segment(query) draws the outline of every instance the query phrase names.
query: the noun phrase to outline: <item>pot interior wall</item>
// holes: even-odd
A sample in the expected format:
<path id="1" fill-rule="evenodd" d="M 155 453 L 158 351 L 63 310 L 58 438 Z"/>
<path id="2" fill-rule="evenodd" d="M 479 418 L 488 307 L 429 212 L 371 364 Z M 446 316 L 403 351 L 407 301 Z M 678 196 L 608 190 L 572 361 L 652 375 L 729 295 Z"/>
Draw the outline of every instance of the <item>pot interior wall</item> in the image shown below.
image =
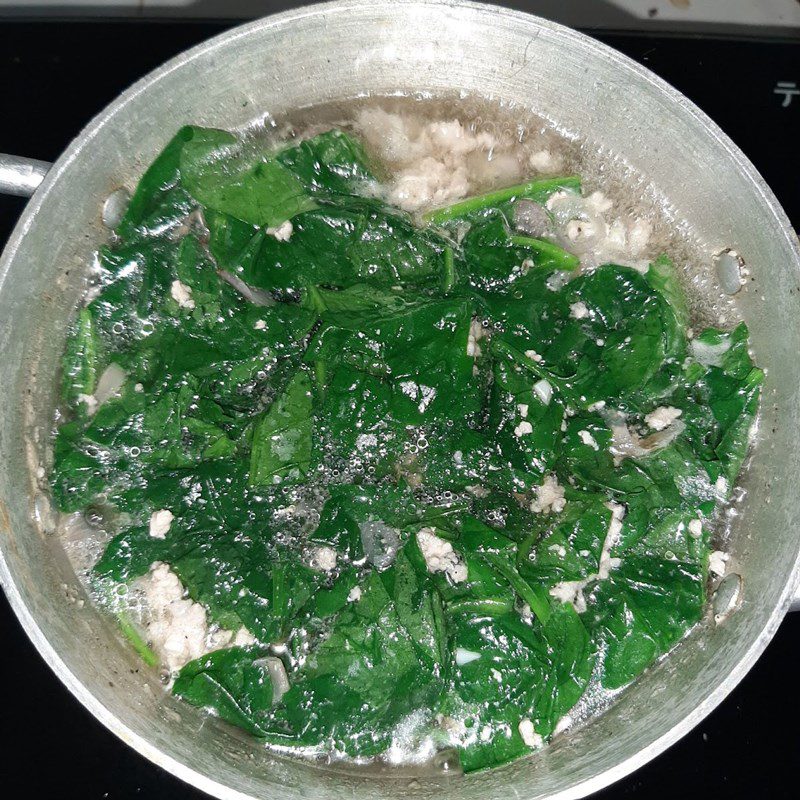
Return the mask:
<path id="1" fill-rule="evenodd" d="M 697 722 L 730 689 L 768 641 L 785 608 L 798 551 L 797 445 L 800 327 L 796 323 L 800 295 L 798 258 L 782 217 L 750 168 L 689 104 L 606 48 L 555 26 L 495 8 L 444 4 L 355 2 L 312 8 L 249 25 L 188 53 L 137 86 L 89 126 L 32 201 L 0 265 L 0 542 L 6 563 L 6 589 L 40 649 L 73 690 L 105 723 L 158 763 L 219 796 L 369 798 L 402 796 L 475 798 L 538 797 L 588 792 L 644 761 L 685 730 L 684 721 Z M 744 604 L 723 626 L 700 626 L 677 650 L 623 694 L 608 713 L 556 741 L 541 754 L 497 770 L 464 778 L 423 778 L 409 785 L 409 775 L 383 775 L 380 780 L 270 756 L 243 735 L 170 699 L 156 676 L 143 671 L 113 624 L 88 605 L 73 601 L 81 592 L 51 528 L 34 472 L 43 457 L 52 419 L 56 371 L 66 329 L 90 254 L 106 237 L 99 218 L 102 200 L 119 185 L 130 186 L 179 125 L 189 122 L 222 127 L 241 126 L 262 110 L 278 116 L 300 105 L 321 103 L 361 93 L 462 91 L 518 103 L 556 121 L 562 129 L 625 156 L 673 205 L 676 221 L 689 220 L 712 253 L 730 245 L 746 257 L 753 279 L 737 298 L 739 309 L 751 328 L 756 357 L 767 375 L 758 447 L 744 482 L 749 494 L 731 528 L 732 567 L 744 576 Z"/>

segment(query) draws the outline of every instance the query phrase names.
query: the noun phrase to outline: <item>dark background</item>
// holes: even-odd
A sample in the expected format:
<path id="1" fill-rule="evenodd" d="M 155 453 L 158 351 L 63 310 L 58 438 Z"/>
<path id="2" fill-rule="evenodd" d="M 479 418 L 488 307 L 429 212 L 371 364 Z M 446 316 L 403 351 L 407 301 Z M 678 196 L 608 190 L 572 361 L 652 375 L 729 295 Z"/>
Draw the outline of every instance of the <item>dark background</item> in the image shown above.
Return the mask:
<path id="1" fill-rule="evenodd" d="M 129 84 L 174 54 L 228 27 L 221 22 L 8 22 L 0 23 L 0 151 L 51 160 L 55 159 L 81 127 Z M 146 761 L 102 728 L 64 689 L 31 646 L 0 593 L 0 788 L 0 797 L 132 800 L 136 798 L 186 800 L 206 797 Z M 720 708 L 670 750 L 633 775 L 595 796 L 599 798 L 797 798 L 800 748 L 800 617 L 800 613 L 786 619 L 764 656 Z M 800 140 L 800 96 L 784 109 L 774 91 L 777 81 L 800 81 L 800 44 L 788 41 L 603 33 L 596 36 L 648 66 L 694 100 L 738 143 L 771 185 L 796 228 L 800 225 L 800 179 L 797 150 Z M 0 247 L 5 241 L 25 201 L 0 197 Z M 719 214 L 725 214 L 725 198 L 719 198 Z"/>

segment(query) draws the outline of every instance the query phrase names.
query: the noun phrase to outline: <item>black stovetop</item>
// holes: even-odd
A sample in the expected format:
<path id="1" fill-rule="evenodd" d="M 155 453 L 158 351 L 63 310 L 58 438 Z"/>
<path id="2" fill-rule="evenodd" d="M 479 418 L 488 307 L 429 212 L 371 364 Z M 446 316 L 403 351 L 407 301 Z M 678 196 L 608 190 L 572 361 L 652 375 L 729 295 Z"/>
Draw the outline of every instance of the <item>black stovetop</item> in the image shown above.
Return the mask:
<path id="1" fill-rule="evenodd" d="M 225 23 L 141 22 L 0 23 L 0 151 L 53 160 L 82 126 L 130 83 L 180 51 L 226 28 Z M 205 797 L 143 759 L 101 727 L 65 690 L 32 648 L 0 593 L 0 678 L 3 712 L 0 716 L 0 783 L 5 797 L 131 800 L 135 798 L 182 800 Z M 800 616 L 788 617 L 761 660 L 722 706 L 673 748 L 633 775 L 600 793 L 597 798 L 727 798 L 796 798 L 800 730 L 795 721 L 800 714 L 797 665 L 800 661 Z M 597 37 L 645 64 L 691 98 L 730 134 L 767 179 L 796 227 L 800 227 L 800 187 L 797 150 L 800 139 L 800 96 L 789 94 L 788 106 L 778 83 L 800 85 L 800 45 L 787 42 L 603 33 Z M 25 202 L 0 196 L 0 247 L 5 241 Z"/>

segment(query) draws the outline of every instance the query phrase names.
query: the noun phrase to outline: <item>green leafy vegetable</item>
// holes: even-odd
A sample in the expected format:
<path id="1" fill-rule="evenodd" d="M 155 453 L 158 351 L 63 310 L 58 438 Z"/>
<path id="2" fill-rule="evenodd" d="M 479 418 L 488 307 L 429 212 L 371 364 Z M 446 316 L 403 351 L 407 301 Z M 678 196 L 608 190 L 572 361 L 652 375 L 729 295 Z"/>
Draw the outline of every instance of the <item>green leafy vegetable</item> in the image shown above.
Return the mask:
<path id="1" fill-rule="evenodd" d="M 118 234 L 125 238 L 133 237 L 138 233 L 157 229 L 165 224 L 173 224 L 188 213 L 191 207 L 191 197 L 179 187 L 181 153 L 186 142 L 190 141 L 197 129 L 192 126 L 183 126 L 146 171 L 140 180 L 117 230 Z"/>
<path id="2" fill-rule="evenodd" d="M 282 241 L 261 229 L 252 239 L 238 261 L 241 275 L 248 284 L 269 290 L 298 293 L 312 285 L 346 288 L 360 282 L 387 289 L 397 285 L 434 285 L 444 272 L 445 241 L 432 232 L 417 229 L 405 216 L 372 202 L 347 199 L 334 205 L 326 204 L 316 209 L 299 214 L 292 219 L 292 233 L 288 241 Z"/>
<path id="3" fill-rule="evenodd" d="M 62 397 L 67 404 L 73 405 L 77 402 L 80 395 L 93 395 L 99 375 L 100 347 L 95 329 L 95 323 L 91 312 L 84 307 L 79 313 L 62 360 Z"/>
<path id="4" fill-rule="evenodd" d="M 479 656 L 457 669 L 450 705 L 475 722 L 467 731 L 461 752 L 462 766 L 469 771 L 499 764 L 523 754 L 529 749 L 520 736 L 519 725 L 522 720 L 530 720 L 536 733 L 547 737 L 560 719 L 575 704 L 587 686 L 593 666 L 593 650 L 589 636 L 579 617 L 569 605 L 556 606 L 547 624 L 527 626 L 515 615 L 461 624 L 455 628 L 453 644 Z M 487 724 L 492 736 L 483 733 Z"/>
<path id="5" fill-rule="evenodd" d="M 461 218 L 466 218 L 477 212 L 493 208 L 502 208 L 508 203 L 515 200 L 524 198 L 531 199 L 537 202 L 544 202 L 551 194 L 563 189 L 575 191 L 580 189 L 580 178 L 576 176 L 569 176 L 550 179 L 537 180 L 492 192 L 465 200 L 452 205 L 428 212 L 425 216 L 426 221 L 435 225 L 440 225 Z"/>
<path id="6" fill-rule="evenodd" d="M 212 129 L 193 129 L 192 135 L 184 144 L 180 154 L 179 166 L 182 186 L 202 205 L 256 226 L 276 226 L 314 205 L 297 176 L 256 143 L 242 142 L 230 133 Z"/>
<path id="7" fill-rule="evenodd" d="M 463 240 L 463 254 L 471 284 L 482 289 L 495 289 L 500 286 L 513 283 L 528 271 L 537 267 L 570 271 L 578 267 L 579 259 L 551 242 L 544 240 L 513 234 L 507 219 L 501 211 L 489 211 L 476 218 Z"/>
<path id="8" fill-rule="evenodd" d="M 147 645 L 134 625 L 126 613 L 119 613 L 118 618 L 120 628 L 135 650 L 146 664 L 151 667 L 158 666 L 159 660 L 155 653 Z"/>
<path id="9" fill-rule="evenodd" d="M 254 428 L 250 467 L 250 485 L 268 485 L 287 480 L 298 481 L 306 475 L 311 460 L 312 438 L 312 410 L 310 378 L 306 372 L 298 371 L 285 390 L 256 423 Z"/>
<path id="10" fill-rule="evenodd" d="M 375 177 L 368 163 L 368 159 L 360 142 L 342 131 L 333 129 L 301 142 L 297 145 L 281 151 L 276 155 L 276 159 L 300 178 L 310 192 L 326 195 L 333 194 L 356 194 L 365 182 L 374 181 Z"/>
<path id="11" fill-rule="evenodd" d="M 111 243 L 98 253 L 98 294 L 78 313 L 61 363 L 62 416 L 53 444 L 52 490 L 58 509 L 100 519 L 111 537 L 93 572 L 104 597 L 125 583 L 132 593 L 164 563 L 182 583 L 186 599 L 202 604 L 212 634 L 247 630 L 256 644 L 214 650 L 183 666 L 175 677 L 174 694 L 273 745 L 320 748 L 364 758 L 382 755 L 391 746 L 456 748 L 466 772 L 504 763 L 542 744 L 594 681 L 611 690 L 624 686 L 675 645 L 705 613 L 711 534 L 719 502 L 728 496 L 745 460 L 764 376 L 750 358 L 747 326 L 687 334 L 690 314 L 677 269 L 662 255 L 644 271 L 609 263 L 589 270 L 553 240 L 520 235 L 511 225 L 520 198 L 544 204 L 554 192 L 580 193 L 578 177 L 531 181 L 430 211 L 421 222 L 375 198 L 381 170 L 355 137 L 335 129 L 288 145 L 187 125 L 145 172 Z M 120 627 L 148 666 L 158 663 L 171 610 L 144 637 L 114 600 Z M 285 669 L 290 688 L 272 682 Z"/>
<path id="12" fill-rule="evenodd" d="M 360 598 L 353 606 L 340 612 L 329 635 L 320 643 L 277 709 L 269 736 L 274 740 L 304 744 L 324 743 L 341 748 L 351 755 L 369 756 L 379 753 L 390 743 L 393 729 L 415 707 L 434 709 L 443 687 L 442 678 L 426 667 L 423 659 L 438 659 L 443 643 L 438 642 L 431 601 L 425 593 L 417 594 L 411 575 L 395 576 L 392 594 L 385 587 L 390 581 L 389 575 L 373 572 L 364 584 Z M 424 638 L 417 642 L 407 627 Z"/>
<path id="13" fill-rule="evenodd" d="M 267 654 L 262 651 L 239 647 L 223 650 L 219 650 L 186 665 L 180 672 L 173 686 L 173 692 L 195 706 L 211 709 L 224 720 L 245 729 L 256 736 L 263 735 L 264 727 L 268 722 L 273 701 L 273 688 L 268 669 L 262 659 Z"/>

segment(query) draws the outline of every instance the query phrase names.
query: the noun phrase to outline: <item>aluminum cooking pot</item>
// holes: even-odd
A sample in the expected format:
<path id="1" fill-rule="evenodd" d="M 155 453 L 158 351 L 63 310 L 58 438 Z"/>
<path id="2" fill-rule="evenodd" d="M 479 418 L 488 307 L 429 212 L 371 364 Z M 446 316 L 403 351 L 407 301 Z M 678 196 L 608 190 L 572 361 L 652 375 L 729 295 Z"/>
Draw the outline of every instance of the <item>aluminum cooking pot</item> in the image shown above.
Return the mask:
<path id="1" fill-rule="evenodd" d="M 746 158 L 704 114 L 652 73 L 600 43 L 560 26 L 517 12 L 463 2 L 379 2 L 343 0 L 270 17 L 228 32 L 177 57 L 139 82 L 94 119 L 46 174 L 13 233 L 0 264 L 0 582 L 34 645 L 74 695 L 107 727 L 154 763 L 218 798 L 419 798 L 489 800 L 580 797 L 603 787 L 653 758 L 702 720 L 742 678 L 771 639 L 794 596 L 799 575 L 800 393 L 800 253 L 795 235 L 772 193 Z M 501 768 L 468 776 L 384 772 L 379 775 L 276 757 L 245 735 L 169 696 L 154 671 L 136 670 L 137 657 L 114 623 L 82 598 L 82 591 L 56 536 L 41 477 L 55 403 L 57 365 L 90 256 L 108 235 L 100 220 L 104 200 L 119 186 L 131 187 L 179 125 L 190 123 L 228 128 L 245 124 L 257 109 L 279 115 L 296 107 L 370 93 L 454 91 L 489 96 L 530 108 L 591 145 L 588 152 L 622 154 L 632 169 L 668 200 L 677 225 L 689 220 L 709 255 L 731 246 L 746 259 L 752 278 L 735 299 L 750 328 L 756 359 L 767 372 L 757 446 L 743 482 L 747 494 L 731 524 L 729 568 L 742 579 L 738 598 L 726 598 L 739 607 L 718 625 L 711 618 L 623 693 L 606 713 L 558 738 L 542 752 Z M 33 192 L 47 165 L 6 162 L 0 173 L 7 188 Z"/>

